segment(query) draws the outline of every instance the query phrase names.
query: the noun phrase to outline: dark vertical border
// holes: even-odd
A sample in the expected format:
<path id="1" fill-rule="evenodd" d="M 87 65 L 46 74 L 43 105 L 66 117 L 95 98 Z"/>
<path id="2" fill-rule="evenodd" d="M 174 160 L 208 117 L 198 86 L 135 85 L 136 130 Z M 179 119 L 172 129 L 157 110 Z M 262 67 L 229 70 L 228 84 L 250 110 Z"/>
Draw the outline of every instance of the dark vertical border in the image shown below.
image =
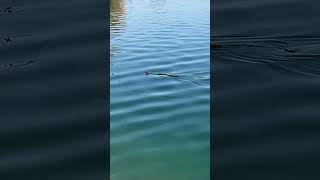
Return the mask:
<path id="1" fill-rule="evenodd" d="M 0 14 L 2 26 L 0 48 L 1 55 L 0 72 L 1 91 L 0 96 L 0 140 L 1 144 L 0 157 L 0 180 L 30 179 L 35 180 L 77 180 L 84 179 L 97 180 L 110 179 L 109 112 L 109 54 L 110 50 L 109 23 L 109 0 L 88 0 L 67 2 L 61 0 L 57 2 L 36 0 L 27 2 L 12 2 L 7 0 L 1 2 L 0 12 L 4 13 L 6 8 L 13 9 L 12 14 Z M 33 38 L 14 38 L 22 34 L 33 35 Z M 15 8 L 21 9 L 21 14 L 15 16 Z M 7 42 L 3 41 L 8 35 L 11 40 Z M 86 110 L 90 112 L 86 114 L 82 114 Z M 33 63 L 28 63 L 30 58 Z M 90 48 L 85 49 L 88 44 Z M 90 22 L 94 22 L 92 27 Z"/>
<path id="2" fill-rule="evenodd" d="M 214 155 L 213 151 L 214 147 L 214 134 L 213 124 L 214 118 L 214 85 L 213 85 L 215 81 L 214 80 L 215 77 L 214 72 L 214 57 L 212 53 L 212 46 L 211 46 L 213 38 L 214 33 L 213 30 L 213 0 L 210 0 L 210 179 L 214 179 L 213 176 L 213 165 Z"/>
<path id="3" fill-rule="evenodd" d="M 106 137 L 107 141 L 106 145 L 107 151 L 106 149 L 107 159 L 106 165 L 107 163 L 107 179 L 110 179 L 110 0 L 107 0 L 107 9 L 106 13 L 107 19 L 106 31 L 107 43 L 107 59 L 105 67 L 106 67 L 106 80 L 107 82 L 105 83 L 106 89 L 106 94 L 105 92 L 107 103 L 106 101 L 107 107 L 106 112 L 106 123 L 107 133 Z"/>

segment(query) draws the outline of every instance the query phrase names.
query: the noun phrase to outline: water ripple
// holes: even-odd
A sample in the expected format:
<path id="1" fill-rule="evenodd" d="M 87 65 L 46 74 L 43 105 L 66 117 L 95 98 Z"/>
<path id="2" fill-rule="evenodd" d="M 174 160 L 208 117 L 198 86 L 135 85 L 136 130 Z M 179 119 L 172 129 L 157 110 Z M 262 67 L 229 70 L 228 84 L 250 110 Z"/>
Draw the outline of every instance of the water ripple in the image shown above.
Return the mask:
<path id="1" fill-rule="evenodd" d="M 207 5 L 210 1 L 199 1 L 151 0 L 133 0 L 120 2 L 121 8 L 111 15 L 117 16 L 120 24 L 112 25 L 110 34 L 116 34 L 111 39 L 111 54 L 110 109 L 111 122 L 110 126 L 111 132 L 111 175 L 112 179 L 161 179 L 208 179 L 209 173 L 209 124 L 210 100 L 209 95 L 210 73 L 209 10 Z M 184 175 L 180 172 L 195 171 L 194 163 L 201 164 L 203 173 L 194 173 L 198 175 Z M 180 167 L 176 164 L 186 163 L 180 160 L 185 160 L 190 166 L 182 166 L 178 173 L 170 175 L 171 169 Z M 138 166 L 129 163 L 137 160 L 142 163 Z M 169 175 L 159 176 L 159 172 Z M 122 9 L 127 9 L 123 13 Z M 172 158 L 173 153 L 176 157 Z"/>
<path id="2" fill-rule="evenodd" d="M 224 60 L 234 61 L 246 63 L 251 63 L 262 64 L 270 66 L 290 72 L 306 76 L 316 77 L 320 77 L 320 62 L 318 58 L 320 57 L 319 51 L 320 49 L 320 37 L 299 36 L 257 37 L 234 37 L 216 37 L 213 41 L 216 46 L 220 46 L 212 49 L 218 53 L 227 54 L 223 59 Z"/>

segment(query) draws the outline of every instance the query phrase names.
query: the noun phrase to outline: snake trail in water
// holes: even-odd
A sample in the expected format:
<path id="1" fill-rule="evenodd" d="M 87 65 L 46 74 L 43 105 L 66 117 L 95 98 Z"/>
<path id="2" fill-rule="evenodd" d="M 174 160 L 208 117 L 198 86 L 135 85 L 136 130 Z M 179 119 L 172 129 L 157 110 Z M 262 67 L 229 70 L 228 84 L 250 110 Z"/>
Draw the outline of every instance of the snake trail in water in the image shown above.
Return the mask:
<path id="1" fill-rule="evenodd" d="M 153 75 L 165 77 L 181 81 L 189 82 L 204 86 L 209 86 L 210 84 L 210 79 L 209 74 L 211 73 L 193 73 L 195 74 L 190 73 L 186 74 L 187 73 L 179 73 L 173 74 L 169 73 L 151 72 L 145 72 L 145 75 Z M 201 76 L 196 75 L 199 74 L 205 74 Z"/>

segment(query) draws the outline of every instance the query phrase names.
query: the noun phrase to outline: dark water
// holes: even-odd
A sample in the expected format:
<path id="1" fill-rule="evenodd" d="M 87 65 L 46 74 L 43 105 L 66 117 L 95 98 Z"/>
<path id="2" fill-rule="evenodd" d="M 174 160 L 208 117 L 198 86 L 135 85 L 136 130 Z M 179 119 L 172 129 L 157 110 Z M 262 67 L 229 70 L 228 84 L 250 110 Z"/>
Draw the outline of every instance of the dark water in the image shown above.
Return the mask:
<path id="1" fill-rule="evenodd" d="M 111 149 L 111 180 L 118 180 L 165 179 L 172 180 L 202 180 L 209 179 L 210 171 L 210 87 L 210 4 L 209 0 L 187 0 L 111 0 L 111 62 L 110 81 Z"/>
<path id="2" fill-rule="evenodd" d="M 107 3 L 99 0 L 46 1 L 34 0 L 27 1 L 4 0 L 0 1 L 0 38 L 0 119 L 1 123 L 0 130 L 0 180 L 27 179 L 38 180 L 81 180 L 108 179 L 107 166 L 108 162 L 106 149 L 108 144 L 107 129 L 107 103 L 106 99 L 108 38 L 106 29 L 108 17 Z M 5 9 L 11 6 L 11 12 Z"/>
<path id="3" fill-rule="evenodd" d="M 320 27 L 319 10 L 320 2 L 313 0 L 272 0 L 266 1 L 244 0 L 215 0 L 211 5 L 211 29 L 212 41 L 215 45 L 211 50 L 213 75 L 212 86 L 214 88 L 212 105 L 213 155 L 213 176 L 218 180 L 234 179 L 255 180 L 270 180 L 319 179 L 318 166 L 320 158 L 320 148 L 319 144 L 320 134 L 320 90 Z"/>

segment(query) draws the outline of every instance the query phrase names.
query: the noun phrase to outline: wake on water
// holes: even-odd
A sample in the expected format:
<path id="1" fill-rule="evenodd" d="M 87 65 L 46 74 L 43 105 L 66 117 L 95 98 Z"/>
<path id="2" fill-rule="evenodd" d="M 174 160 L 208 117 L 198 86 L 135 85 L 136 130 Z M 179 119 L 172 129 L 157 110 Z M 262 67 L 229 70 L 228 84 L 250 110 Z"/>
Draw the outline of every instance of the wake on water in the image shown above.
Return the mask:
<path id="1" fill-rule="evenodd" d="M 146 75 L 151 75 L 163 77 L 172 79 L 180 81 L 192 83 L 204 86 L 209 86 L 210 84 L 210 74 L 209 72 L 193 73 L 172 73 L 154 72 L 146 72 Z"/>

